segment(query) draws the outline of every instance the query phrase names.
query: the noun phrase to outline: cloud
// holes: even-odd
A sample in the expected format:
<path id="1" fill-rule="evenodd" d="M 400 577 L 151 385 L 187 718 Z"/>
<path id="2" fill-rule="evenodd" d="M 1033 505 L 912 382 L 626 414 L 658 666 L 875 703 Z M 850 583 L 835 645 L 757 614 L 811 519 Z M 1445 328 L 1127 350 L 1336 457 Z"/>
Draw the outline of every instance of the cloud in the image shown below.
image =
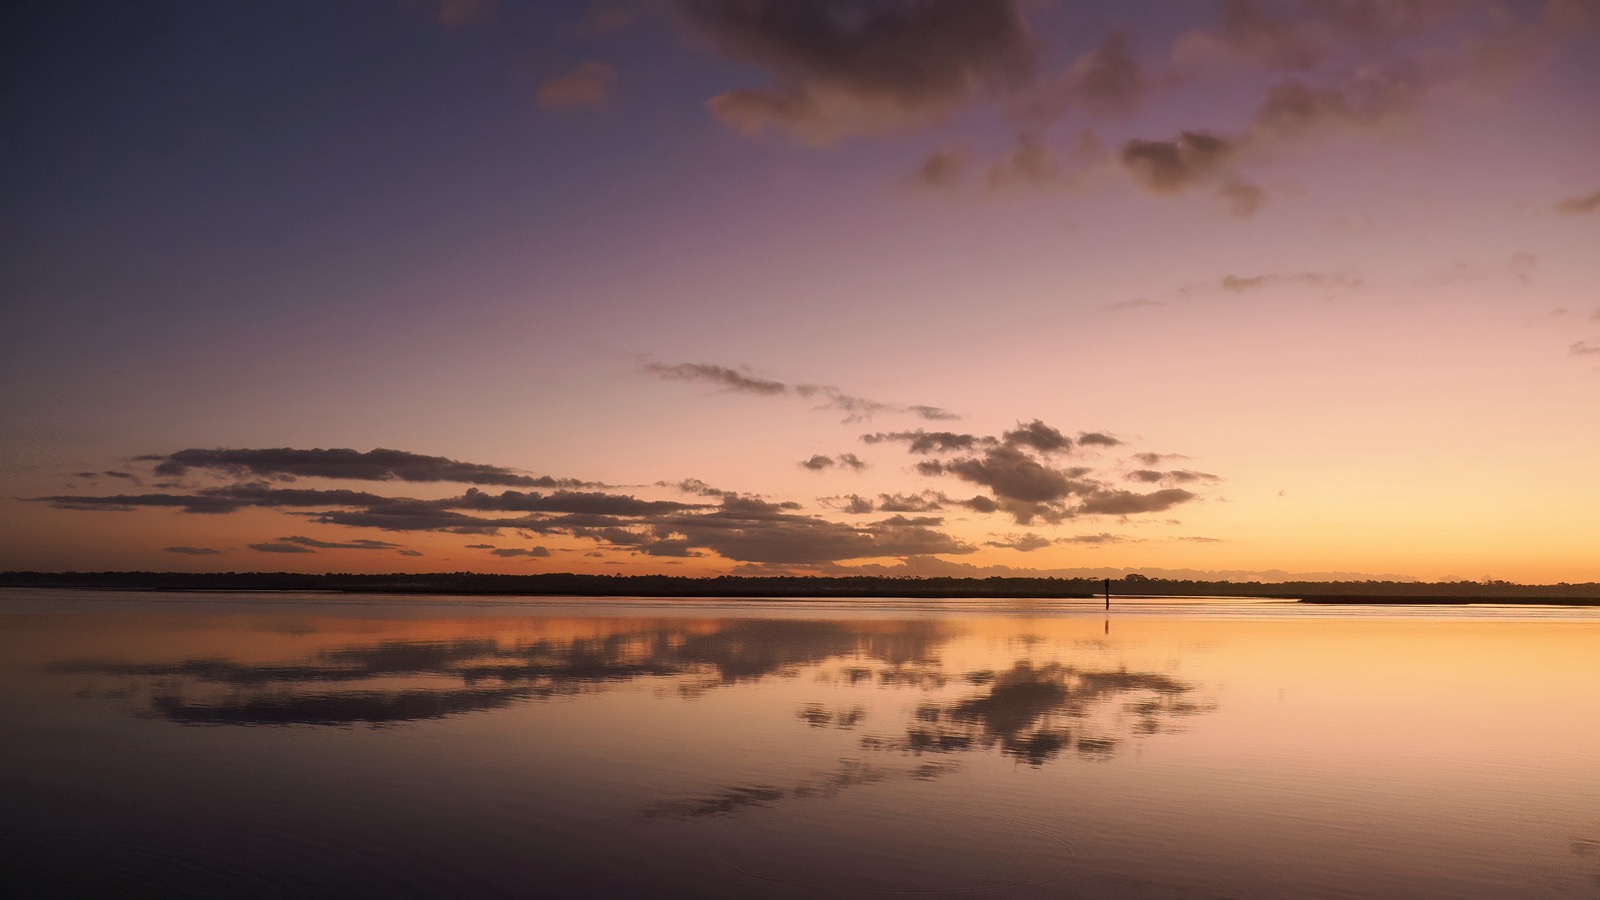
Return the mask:
<path id="1" fill-rule="evenodd" d="M 980 439 L 975 435 L 949 432 L 928 432 L 921 429 L 910 431 L 880 433 L 862 435 L 860 439 L 865 443 L 872 444 L 887 442 L 904 442 L 908 444 L 910 452 L 917 453 L 947 452 L 972 449 L 980 443 Z M 995 439 L 989 438 L 988 441 L 992 443 Z"/>
<path id="2" fill-rule="evenodd" d="M 1063 543 L 1080 544 L 1094 546 L 1108 544 L 1129 542 L 1133 540 L 1125 536 L 1103 532 L 1096 534 L 1081 534 L 1058 539 Z"/>
<path id="3" fill-rule="evenodd" d="M 789 388 L 785 383 L 753 377 L 734 369 L 718 365 L 686 363 L 675 364 L 649 363 L 644 366 L 646 371 L 662 379 L 711 382 L 734 392 L 749 393 L 760 395 L 775 395 L 788 393 Z"/>
<path id="4" fill-rule="evenodd" d="M 733 130 L 748 136 L 775 134 L 815 145 L 853 135 L 878 133 L 934 123 L 975 98 L 1024 81 L 1032 70 L 1033 51 L 1017 0 L 921 0 L 907 3 L 878 0 L 675 0 L 684 21 L 720 55 L 763 68 L 777 79 L 773 86 L 727 92 L 709 100 L 710 110 Z"/>
<path id="5" fill-rule="evenodd" d="M 1172 140 L 1152 140 L 1130 139 L 1122 145 L 1118 155 L 1124 167 L 1137 182 L 1152 192 L 1163 195 L 1179 194 L 1198 184 L 1209 180 L 1219 172 L 1234 152 L 1234 146 L 1231 140 L 1203 131 L 1185 131 Z"/>
<path id="6" fill-rule="evenodd" d="M 788 505 L 771 503 L 753 497 L 724 497 L 722 508 L 712 513 L 662 519 L 651 524 L 663 540 L 674 540 L 677 548 L 703 548 L 735 561 L 765 563 L 813 564 L 839 560 L 926 554 L 960 554 L 974 552 L 976 548 L 915 521 L 895 518 L 858 527 L 791 512 Z"/>
<path id="7" fill-rule="evenodd" d="M 1069 451 L 1073 443 L 1059 431 L 1037 419 L 1025 424 L 1020 424 L 1016 429 L 1004 432 L 1001 437 L 1002 443 L 1008 446 L 1021 446 L 1030 448 L 1043 453 L 1055 453 Z"/>
<path id="8" fill-rule="evenodd" d="M 302 536 L 291 536 L 276 539 L 278 543 L 287 544 L 294 544 L 317 549 L 341 549 L 374 550 L 397 549 L 399 545 L 388 542 L 366 539 L 362 539 L 345 542 L 336 542 L 324 541 Z"/>
<path id="9" fill-rule="evenodd" d="M 1012 534 L 1005 535 L 1002 540 L 985 542 L 985 546 L 1017 550 L 1021 552 L 1029 552 L 1050 546 L 1055 542 L 1051 540 L 1032 533 L 1022 535 Z"/>
<path id="10" fill-rule="evenodd" d="M 598 61 L 590 60 L 571 71 L 546 81 L 539 86 L 536 92 L 536 102 L 542 108 L 550 110 L 602 107 L 608 103 L 618 72 L 611 66 Z"/>
<path id="11" fill-rule="evenodd" d="M 268 542 L 248 544 L 249 548 L 259 552 L 272 553 L 295 554 L 313 553 L 317 552 L 310 547 L 299 544 L 291 543 Z"/>
<path id="12" fill-rule="evenodd" d="M 552 554 L 548 549 L 542 546 L 536 546 L 529 548 L 496 548 L 489 551 L 492 555 L 503 558 L 539 558 L 548 557 Z"/>
<path id="13" fill-rule="evenodd" d="M 1197 495 L 1184 489 L 1168 488 L 1147 495 L 1118 490 L 1096 491 L 1085 500 L 1080 511 L 1087 514 L 1125 515 L 1158 512 L 1195 499 Z"/>
<path id="14" fill-rule="evenodd" d="M 1569 197 L 1559 202 L 1556 206 L 1557 211 L 1565 214 L 1576 215 L 1600 212 L 1600 189 L 1586 195 Z"/>
<path id="15" fill-rule="evenodd" d="M 1219 188 L 1219 194 L 1227 204 L 1231 214 L 1240 218 L 1247 218 L 1255 214 L 1265 202 L 1265 194 L 1259 187 L 1240 181 L 1232 181 Z"/>
<path id="16" fill-rule="evenodd" d="M 424 555 L 421 551 L 410 549 L 400 549 L 396 552 L 400 555 L 410 557 L 421 557 Z"/>
<path id="17" fill-rule="evenodd" d="M 225 551 L 219 549 L 182 546 L 163 547 L 163 551 L 176 554 L 200 556 L 221 554 Z"/>
<path id="18" fill-rule="evenodd" d="M 1150 483 L 1166 482 L 1171 483 L 1190 483 L 1198 481 L 1216 481 L 1221 480 L 1218 476 L 1208 473 L 1186 470 L 1159 471 L 1146 469 L 1132 471 L 1127 475 L 1128 480 Z"/>
<path id="19" fill-rule="evenodd" d="M 947 148 L 935 152 L 926 158 L 916 173 L 915 183 L 923 187 L 934 189 L 949 189 L 957 187 L 964 181 L 970 162 L 967 152 L 960 148 Z"/>
<path id="20" fill-rule="evenodd" d="M 1144 101 L 1151 89 L 1151 80 L 1131 51 L 1131 38 L 1125 30 L 1114 30 L 1098 47 L 1078 57 L 1068 68 L 1052 77 L 1042 79 L 1014 104 L 1014 114 L 1035 125 L 1049 122 L 1080 108 L 1095 116 L 1121 116 L 1132 112 Z"/>
<path id="21" fill-rule="evenodd" d="M 883 512 L 896 513 L 921 513 L 941 510 L 946 498 L 936 492 L 927 491 L 919 494 L 892 494 L 884 493 L 879 495 L 877 509 Z"/>
<path id="22" fill-rule="evenodd" d="M 1192 70 L 1247 63 L 1278 69 L 1297 70 L 1310 69 L 1326 52 L 1319 42 L 1294 23 L 1264 12 L 1249 0 L 1226 0 L 1221 24 L 1214 30 L 1197 30 L 1180 36 L 1173 48 L 1174 60 L 1181 69 Z"/>
<path id="23" fill-rule="evenodd" d="M 499 0 L 436 0 L 435 16 L 439 24 L 447 28 L 455 28 L 482 23 L 494 17 L 499 5 Z"/>
<path id="24" fill-rule="evenodd" d="M 1307 272 L 1292 274 L 1268 274 L 1252 276 L 1226 275 L 1217 283 L 1222 290 L 1234 293 L 1244 293 L 1272 287 L 1287 286 L 1310 287 L 1325 287 L 1340 290 L 1357 290 L 1365 286 L 1364 280 L 1345 274 L 1327 274 Z"/>
<path id="25" fill-rule="evenodd" d="M 218 470 L 229 474 L 289 477 L 317 477 L 346 480 L 425 482 L 456 482 L 481 485 L 542 487 L 596 486 L 570 480 L 522 475 L 507 468 L 381 448 L 363 452 L 343 448 L 302 450 L 286 448 L 267 449 L 188 449 L 164 456 L 145 456 L 138 459 L 158 462 L 154 470 L 158 475 L 178 477 L 196 469 Z"/>
<path id="26" fill-rule="evenodd" d="M 1569 347 L 1569 352 L 1573 355 L 1579 356 L 1600 355 L 1600 341 L 1580 341 L 1572 343 Z"/>
<path id="27" fill-rule="evenodd" d="M 1272 86 L 1255 119 L 1256 132 L 1283 137 L 1294 137 L 1324 128 L 1375 129 L 1403 122 L 1414 116 L 1430 86 L 1415 70 L 1368 68 L 1339 87 L 1315 87 L 1295 78 Z"/>
<path id="28" fill-rule="evenodd" d="M 881 413 L 910 413 L 923 419 L 935 421 L 959 419 L 957 415 L 941 408 L 928 405 L 886 403 L 851 395 L 831 386 L 804 383 L 792 385 L 782 382 L 754 377 L 741 371 L 720 365 L 687 363 L 676 364 L 648 363 L 643 367 L 647 373 L 666 380 L 701 381 L 719 385 L 733 392 L 770 396 L 793 394 L 805 399 L 819 399 L 823 402 L 817 409 L 836 409 L 846 413 L 845 422 L 854 422 Z"/>
<path id="29" fill-rule="evenodd" d="M 1103 307 L 1108 310 L 1117 311 L 1151 307 L 1167 306 L 1166 301 L 1149 299 L 1140 297 L 1121 300 L 1112 302 Z"/>
<path id="30" fill-rule="evenodd" d="M 799 463 L 801 467 L 814 471 L 821 471 L 831 468 L 836 465 L 858 471 L 866 469 L 869 465 L 852 453 L 843 453 L 836 458 L 821 454 L 817 454 Z"/>
<path id="31" fill-rule="evenodd" d="M 279 510 L 301 522 L 394 532 L 430 532 L 490 536 L 510 530 L 527 541 L 552 534 L 657 558 L 715 556 L 750 565 L 815 567 L 845 561 L 975 553 L 978 548 L 946 532 L 939 511 L 954 508 L 981 514 L 1006 513 L 1025 525 L 1038 518 L 1053 524 L 1081 514 L 1123 514 L 1162 509 L 1196 496 L 1170 486 L 1191 479 L 1184 469 L 1159 481 L 1166 490 L 1147 495 L 1114 489 L 1088 466 L 1056 463 L 1081 447 L 1117 445 L 1117 439 L 1097 432 L 1079 432 L 1076 440 L 1035 418 L 994 436 L 919 430 L 861 435 L 865 444 L 896 442 L 923 459 L 914 469 L 924 476 L 955 478 L 985 487 L 988 493 L 957 500 L 937 490 L 903 493 L 854 494 L 820 501 L 824 508 L 850 517 L 881 513 L 889 517 L 865 523 L 805 514 L 798 502 L 766 499 L 715 488 L 697 479 L 655 483 L 691 496 L 683 500 L 657 500 L 611 490 L 486 490 L 470 485 L 461 494 L 423 498 L 341 488 L 303 488 L 262 479 L 168 493 L 27 497 L 68 510 L 121 511 L 164 509 L 189 514 L 222 515 L 249 509 Z M 276 450 L 191 450 L 149 458 L 181 475 L 200 467 L 242 476 L 359 478 L 394 482 L 478 481 L 567 485 L 589 483 L 528 477 L 509 469 L 393 450 Z M 248 546 L 260 553 L 311 553 L 323 550 L 405 551 L 399 543 L 365 537 L 337 540 L 293 534 Z M 801 465 L 818 470 L 839 467 L 864 471 L 868 464 L 854 453 L 817 454 Z M 549 556 L 547 547 L 500 547 L 483 542 L 467 546 L 504 558 Z M 702 367 L 689 376 L 742 385 L 735 370 Z M 821 389 L 777 383 L 787 392 Z"/>
<path id="32" fill-rule="evenodd" d="M 1054 183 L 1067 184 L 1072 180 L 1064 175 L 1062 165 L 1056 154 L 1034 136 L 1026 135 L 1019 137 L 1012 152 L 991 167 L 988 174 L 988 186 L 993 190 L 1016 184 L 1032 187 L 1037 187 Z"/>

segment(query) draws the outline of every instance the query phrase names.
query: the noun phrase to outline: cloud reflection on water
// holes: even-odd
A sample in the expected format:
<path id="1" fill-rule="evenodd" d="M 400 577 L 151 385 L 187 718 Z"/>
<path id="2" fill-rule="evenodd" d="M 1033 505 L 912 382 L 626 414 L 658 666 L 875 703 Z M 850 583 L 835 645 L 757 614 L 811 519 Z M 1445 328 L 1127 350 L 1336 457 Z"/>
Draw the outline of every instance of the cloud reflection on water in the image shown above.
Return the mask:
<path id="1" fill-rule="evenodd" d="M 920 754 L 989 750 L 1037 766 L 1072 752 L 1080 759 L 1102 759 L 1113 755 L 1130 738 L 1175 730 L 1174 720 L 1213 708 L 1191 698 L 1193 687 L 1156 672 L 1102 671 L 1016 657 L 1007 669 L 948 673 L 938 654 L 953 635 L 948 625 L 922 620 L 891 622 L 739 619 L 708 623 L 650 622 L 600 635 L 512 642 L 482 636 L 443 640 L 387 640 L 326 648 L 301 659 L 261 662 L 208 658 L 153 663 L 75 662 L 53 667 L 58 673 L 123 678 L 113 692 L 145 699 L 142 714 L 186 725 L 394 725 L 504 708 L 514 703 L 580 694 L 646 678 L 669 679 L 686 699 L 723 686 L 814 671 L 820 682 L 854 691 L 910 689 L 935 697 L 904 709 L 909 719 L 899 734 L 869 733 L 861 739 L 861 750 Z M 869 722 L 867 706 L 812 703 L 801 706 L 794 717 L 812 729 L 855 729 Z M 765 785 L 734 786 L 693 801 L 719 813 L 774 802 Z M 947 689 L 963 683 L 978 691 L 950 700 Z M 783 789 L 783 796 L 812 796 L 819 788 Z M 1031 641 L 1009 654 L 1035 652 Z"/>

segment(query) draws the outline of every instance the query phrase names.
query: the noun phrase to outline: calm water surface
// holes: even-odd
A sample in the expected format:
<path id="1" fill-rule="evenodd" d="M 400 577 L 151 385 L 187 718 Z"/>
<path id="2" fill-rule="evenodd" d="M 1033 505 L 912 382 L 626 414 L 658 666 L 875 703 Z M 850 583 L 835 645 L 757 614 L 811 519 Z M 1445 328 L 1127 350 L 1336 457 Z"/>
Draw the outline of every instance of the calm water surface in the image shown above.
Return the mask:
<path id="1" fill-rule="evenodd" d="M 1600 897 L 1600 609 L 1334 608 L 1226 599 L 1121 601 L 1109 615 L 1089 601 L 623 601 L 240 594 L 123 594 L 0 590 L 0 881 L 28 895 L 489 896 Z"/>

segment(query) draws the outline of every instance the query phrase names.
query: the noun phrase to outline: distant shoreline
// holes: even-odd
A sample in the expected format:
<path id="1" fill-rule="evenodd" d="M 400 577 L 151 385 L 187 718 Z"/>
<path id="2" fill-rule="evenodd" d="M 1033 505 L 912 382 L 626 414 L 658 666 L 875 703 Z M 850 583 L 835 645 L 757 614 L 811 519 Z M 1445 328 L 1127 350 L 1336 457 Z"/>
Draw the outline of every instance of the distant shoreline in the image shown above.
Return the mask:
<path id="1" fill-rule="evenodd" d="M 583 575 L 568 573 L 513 575 L 471 573 L 375 574 L 112 572 L 2 572 L 0 587 L 58 588 L 135 591 L 295 591 L 355 594 L 387 593 L 453 596 L 540 596 L 740 599 L 747 598 L 1095 599 L 1103 595 L 1106 581 L 1086 578 L 890 578 L 867 576 L 722 576 L 716 577 Z M 1111 598 L 1141 596 L 1229 596 L 1286 600 L 1328 605 L 1464 605 L 1471 604 L 1600 606 L 1600 584 L 1518 585 L 1505 582 L 1287 582 L 1275 583 L 1174 580 L 1131 575 L 1110 581 Z"/>

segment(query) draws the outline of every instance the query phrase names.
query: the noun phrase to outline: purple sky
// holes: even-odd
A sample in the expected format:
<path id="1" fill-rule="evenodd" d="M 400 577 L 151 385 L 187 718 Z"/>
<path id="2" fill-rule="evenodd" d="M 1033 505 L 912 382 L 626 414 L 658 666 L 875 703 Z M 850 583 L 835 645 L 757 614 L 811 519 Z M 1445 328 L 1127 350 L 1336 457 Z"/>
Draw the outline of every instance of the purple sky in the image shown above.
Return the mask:
<path id="1" fill-rule="evenodd" d="M 15 3 L 0 14 L 0 222 L 0 568 L 950 573 L 1174 571 L 1243 578 L 1332 573 L 1536 581 L 1600 580 L 1600 479 L 1600 8 L 1600 0 L 1262 0 L 1130 3 L 1003 0 L 653 0 L 589 3 L 394 0 L 361 4 Z"/>

